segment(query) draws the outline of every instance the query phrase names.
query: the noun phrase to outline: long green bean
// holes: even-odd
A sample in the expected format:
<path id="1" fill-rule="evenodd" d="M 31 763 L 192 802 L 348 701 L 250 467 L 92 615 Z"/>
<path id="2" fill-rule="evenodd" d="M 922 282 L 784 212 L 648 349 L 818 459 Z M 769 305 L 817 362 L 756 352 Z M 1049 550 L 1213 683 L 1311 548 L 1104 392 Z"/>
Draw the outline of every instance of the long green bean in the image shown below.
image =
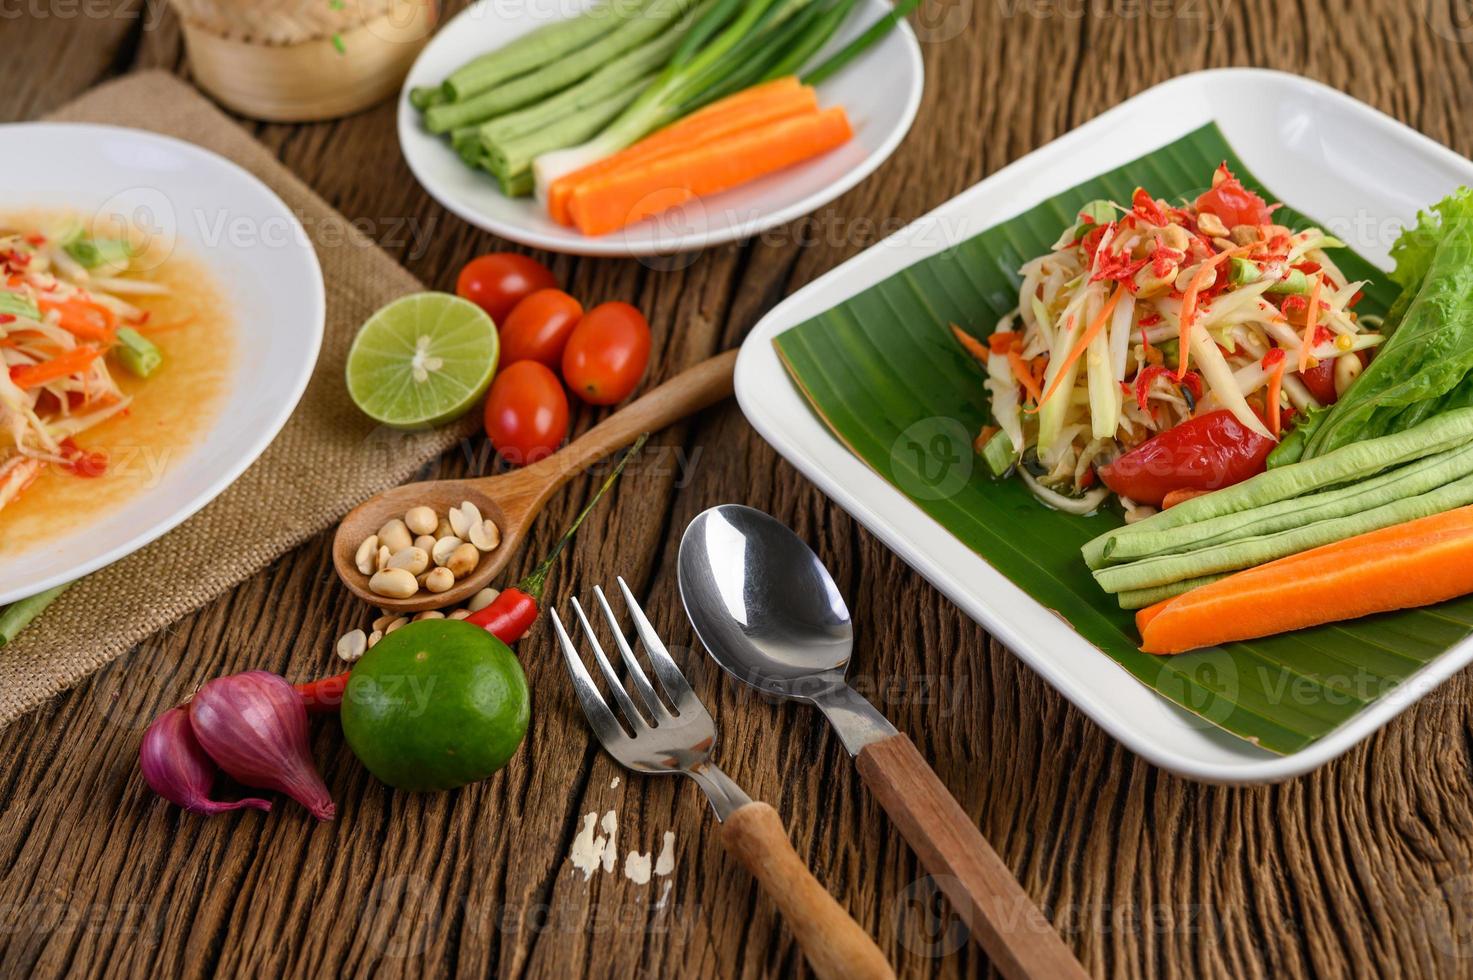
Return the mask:
<path id="1" fill-rule="evenodd" d="M 652 0 L 639 16 L 624 22 L 598 40 L 565 57 L 546 62 L 542 68 L 486 90 L 471 98 L 431 107 L 424 114 L 425 127 L 432 133 L 444 133 L 459 127 L 484 122 L 498 115 L 527 105 L 542 97 L 558 92 L 589 75 L 614 58 L 641 45 L 667 29 L 694 4 L 696 0 Z"/>
<path id="2" fill-rule="evenodd" d="M 618 29 L 620 25 L 642 13 L 650 0 L 607 0 L 592 7 L 578 17 L 551 23 L 493 51 L 478 57 L 450 74 L 443 85 L 444 94 L 451 101 L 467 100 L 509 80 L 531 72 L 571 54 Z M 426 108 L 437 103 L 422 95 Z"/>
<path id="3" fill-rule="evenodd" d="M 631 103 L 654 76 L 650 75 L 635 84 L 616 89 L 602 101 L 575 114 L 566 116 L 523 136 L 489 145 L 483 143 L 487 156 L 486 167 L 506 185 L 508 180 L 522 173 L 530 173 L 532 161 L 540 154 L 578 144 L 594 135 Z"/>
<path id="4" fill-rule="evenodd" d="M 1144 608 L 1184 593 L 1200 586 L 1206 585 L 1226 577 L 1226 574 L 1214 574 L 1177 581 L 1166 585 L 1134 590 L 1123 591 L 1116 596 L 1121 608 L 1129 610 Z"/>
<path id="5" fill-rule="evenodd" d="M 1461 445 L 1473 439 L 1473 407 L 1444 413 L 1413 429 L 1348 445 L 1316 458 L 1270 470 L 1241 483 L 1194 498 L 1136 523 L 1109 531 L 1084 544 L 1083 557 L 1091 570 L 1105 566 L 1111 543 L 1126 536 L 1164 530 L 1262 506 L 1354 480 L 1362 480 L 1393 467 Z"/>
<path id="6" fill-rule="evenodd" d="M 1168 554 L 1190 552 L 1244 538 L 1258 536 L 1360 512 L 1407 497 L 1419 495 L 1473 473 L 1473 442 L 1409 463 L 1368 480 L 1225 515 L 1196 523 L 1159 531 L 1122 536 L 1107 548 L 1106 558 L 1113 564 Z"/>
<path id="7" fill-rule="evenodd" d="M 1093 573 L 1098 584 L 1107 592 L 1115 593 L 1167 585 L 1184 579 L 1243 569 L 1344 539 L 1435 514 L 1473 503 L 1473 475 L 1447 484 L 1427 493 L 1386 504 L 1346 517 L 1322 521 L 1280 532 L 1243 539 L 1185 554 L 1167 555 L 1099 569 Z"/>
<path id="8" fill-rule="evenodd" d="M 9 643 L 59 596 L 70 587 L 68 583 L 16 602 L 0 609 L 0 648 Z"/>

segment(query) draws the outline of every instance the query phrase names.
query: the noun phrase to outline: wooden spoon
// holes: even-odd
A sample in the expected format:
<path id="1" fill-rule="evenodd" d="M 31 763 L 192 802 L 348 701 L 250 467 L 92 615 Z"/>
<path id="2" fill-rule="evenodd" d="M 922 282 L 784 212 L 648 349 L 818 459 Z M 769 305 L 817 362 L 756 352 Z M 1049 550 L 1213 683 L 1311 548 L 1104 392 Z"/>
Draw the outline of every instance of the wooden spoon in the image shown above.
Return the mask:
<path id="1" fill-rule="evenodd" d="M 737 351 L 731 350 L 688 369 L 612 415 L 556 453 L 536 463 L 497 476 L 419 482 L 392 488 L 364 502 L 342 519 L 333 542 L 333 561 L 338 576 L 354 594 L 387 612 L 404 614 L 462 605 L 497 577 L 514 555 L 543 506 L 569 479 L 611 454 L 632 444 L 643 433 L 659 430 L 731 395 Z M 360 544 L 392 518 L 402 518 L 410 508 L 424 504 L 443 516 L 464 501 L 474 502 L 484 518 L 495 522 L 502 535 L 498 548 L 482 556 L 477 567 L 445 592 L 436 594 L 423 589 L 408 599 L 396 599 L 370 591 L 369 578 L 359 571 L 354 561 Z"/>

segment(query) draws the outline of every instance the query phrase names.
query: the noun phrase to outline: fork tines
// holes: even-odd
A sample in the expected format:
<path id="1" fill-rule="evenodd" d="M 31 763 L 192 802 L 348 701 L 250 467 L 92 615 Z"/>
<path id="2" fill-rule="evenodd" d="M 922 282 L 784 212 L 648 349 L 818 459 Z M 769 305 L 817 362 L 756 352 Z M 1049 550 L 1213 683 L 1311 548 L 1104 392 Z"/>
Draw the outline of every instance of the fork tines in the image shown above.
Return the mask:
<path id="1" fill-rule="evenodd" d="M 574 612 L 613 697 L 635 738 L 674 721 L 675 717 L 700 708 L 699 701 L 621 576 L 617 581 L 641 644 L 650 660 L 661 688 L 675 707 L 674 716 L 659 697 L 630 645 L 601 587 L 595 586 L 594 595 L 610 628 L 631 681 L 646 709 L 645 713 L 640 712 L 627 692 L 597 637 L 594 628 L 576 597 L 571 600 Z M 587 717 L 599 739 L 606 744 L 628 740 L 630 736 L 621 727 L 584 664 L 557 611 L 553 609 L 552 618 L 555 632 L 571 673 L 576 693 Z"/>

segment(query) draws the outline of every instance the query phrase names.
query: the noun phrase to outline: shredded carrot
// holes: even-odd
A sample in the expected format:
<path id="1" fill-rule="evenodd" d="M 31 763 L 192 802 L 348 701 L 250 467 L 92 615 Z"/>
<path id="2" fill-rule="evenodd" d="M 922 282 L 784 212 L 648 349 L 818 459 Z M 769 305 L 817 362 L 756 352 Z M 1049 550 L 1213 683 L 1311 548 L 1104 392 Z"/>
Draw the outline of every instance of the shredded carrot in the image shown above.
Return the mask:
<path id="1" fill-rule="evenodd" d="M 1311 290 L 1309 298 L 1304 331 L 1302 337 L 1298 363 L 1298 369 L 1301 373 L 1308 369 L 1318 318 L 1318 302 L 1323 281 L 1323 276 L 1316 278 Z"/>
<path id="2" fill-rule="evenodd" d="M 578 230 L 590 236 L 608 233 L 701 196 L 717 193 L 801 162 L 835 148 L 850 139 L 853 131 L 842 107 L 831 108 L 787 117 L 710 141 L 702 140 L 647 161 L 640 161 L 577 183 L 568 206 Z"/>
<path id="3" fill-rule="evenodd" d="M 1429 605 L 1473 592 L 1473 505 L 1357 536 L 1248 569 L 1139 611 L 1136 623 L 1143 636 L 1143 652 L 1170 654 L 1399 609 Z"/>
<path id="4" fill-rule="evenodd" d="M 44 312 L 55 311 L 59 313 L 59 323 L 62 328 L 80 338 L 108 343 L 114 338 L 117 322 L 115 314 L 106 306 L 77 296 L 73 296 L 61 302 L 43 299 L 38 301 L 39 308 Z"/>
<path id="5" fill-rule="evenodd" d="M 1179 367 L 1175 377 L 1180 381 L 1187 371 L 1189 360 L 1189 346 L 1191 330 L 1196 315 L 1199 292 L 1215 278 L 1217 266 L 1230 257 L 1245 253 L 1255 246 L 1247 245 L 1218 253 L 1203 261 L 1191 279 L 1183 296 L 1180 317 L 1179 350 Z"/>
<path id="6" fill-rule="evenodd" d="M 981 364 L 986 365 L 990 354 L 988 347 L 956 325 L 951 323 L 950 329 L 954 337 L 969 354 Z"/>
<path id="7" fill-rule="evenodd" d="M 1013 348 L 1007 352 L 1008 361 L 1013 373 L 1018 381 L 1025 389 L 1036 404 L 1042 397 L 1040 387 L 1032 372 L 1031 365 L 1023 360 L 1017 349 Z"/>
<path id="8" fill-rule="evenodd" d="M 1281 433 L 1281 392 L 1282 382 L 1287 366 L 1287 360 L 1279 358 L 1269 379 L 1266 393 L 1268 422 L 1272 434 L 1276 437 Z"/>
<path id="9" fill-rule="evenodd" d="M 53 359 L 33 365 L 22 365 L 11 368 L 10 373 L 11 380 L 19 387 L 23 389 L 33 388 L 87 369 L 100 354 L 99 350 L 91 346 L 81 345 Z"/>
<path id="10" fill-rule="evenodd" d="M 1124 290 L 1120 285 L 1106 302 L 1100 311 L 1087 327 L 1065 359 L 1048 390 L 1038 400 L 1037 404 L 1040 408 L 1042 403 L 1053 395 L 1072 366 L 1083 354 L 1089 344 L 1101 330 L 1110 317 Z"/>
<path id="11" fill-rule="evenodd" d="M 548 190 L 548 213 L 556 222 L 570 226 L 574 223 L 569 207 L 575 187 L 584 181 L 674 152 L 680 152 L 700 143 L 715 140 L 794 115 L 816 112 L 818 108 L 816 90 L 800 84 L 796 77 L 790 76 L 746 89 L 713 103 L 619 152 L 555 180 Z"/>

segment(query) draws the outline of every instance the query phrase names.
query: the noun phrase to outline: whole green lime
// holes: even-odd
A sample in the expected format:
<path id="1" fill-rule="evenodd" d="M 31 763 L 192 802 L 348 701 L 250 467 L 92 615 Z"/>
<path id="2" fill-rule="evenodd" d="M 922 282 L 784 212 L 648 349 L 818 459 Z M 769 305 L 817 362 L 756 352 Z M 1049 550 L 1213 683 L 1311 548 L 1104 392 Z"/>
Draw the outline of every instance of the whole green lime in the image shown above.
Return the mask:
<path id="1" fill-rule="evenodd" d="M 456 620 L 424 620 L 410 624 L 381 639 L 353 668 L 340 712 L 347 743 L 372 774 L 390 786 L 407 790 L 447 790 L 486 778 L 504 766 L 519 747 L 529 724 L 529 691 L 521 666 L 508 646 L 482 628 Z"/>

